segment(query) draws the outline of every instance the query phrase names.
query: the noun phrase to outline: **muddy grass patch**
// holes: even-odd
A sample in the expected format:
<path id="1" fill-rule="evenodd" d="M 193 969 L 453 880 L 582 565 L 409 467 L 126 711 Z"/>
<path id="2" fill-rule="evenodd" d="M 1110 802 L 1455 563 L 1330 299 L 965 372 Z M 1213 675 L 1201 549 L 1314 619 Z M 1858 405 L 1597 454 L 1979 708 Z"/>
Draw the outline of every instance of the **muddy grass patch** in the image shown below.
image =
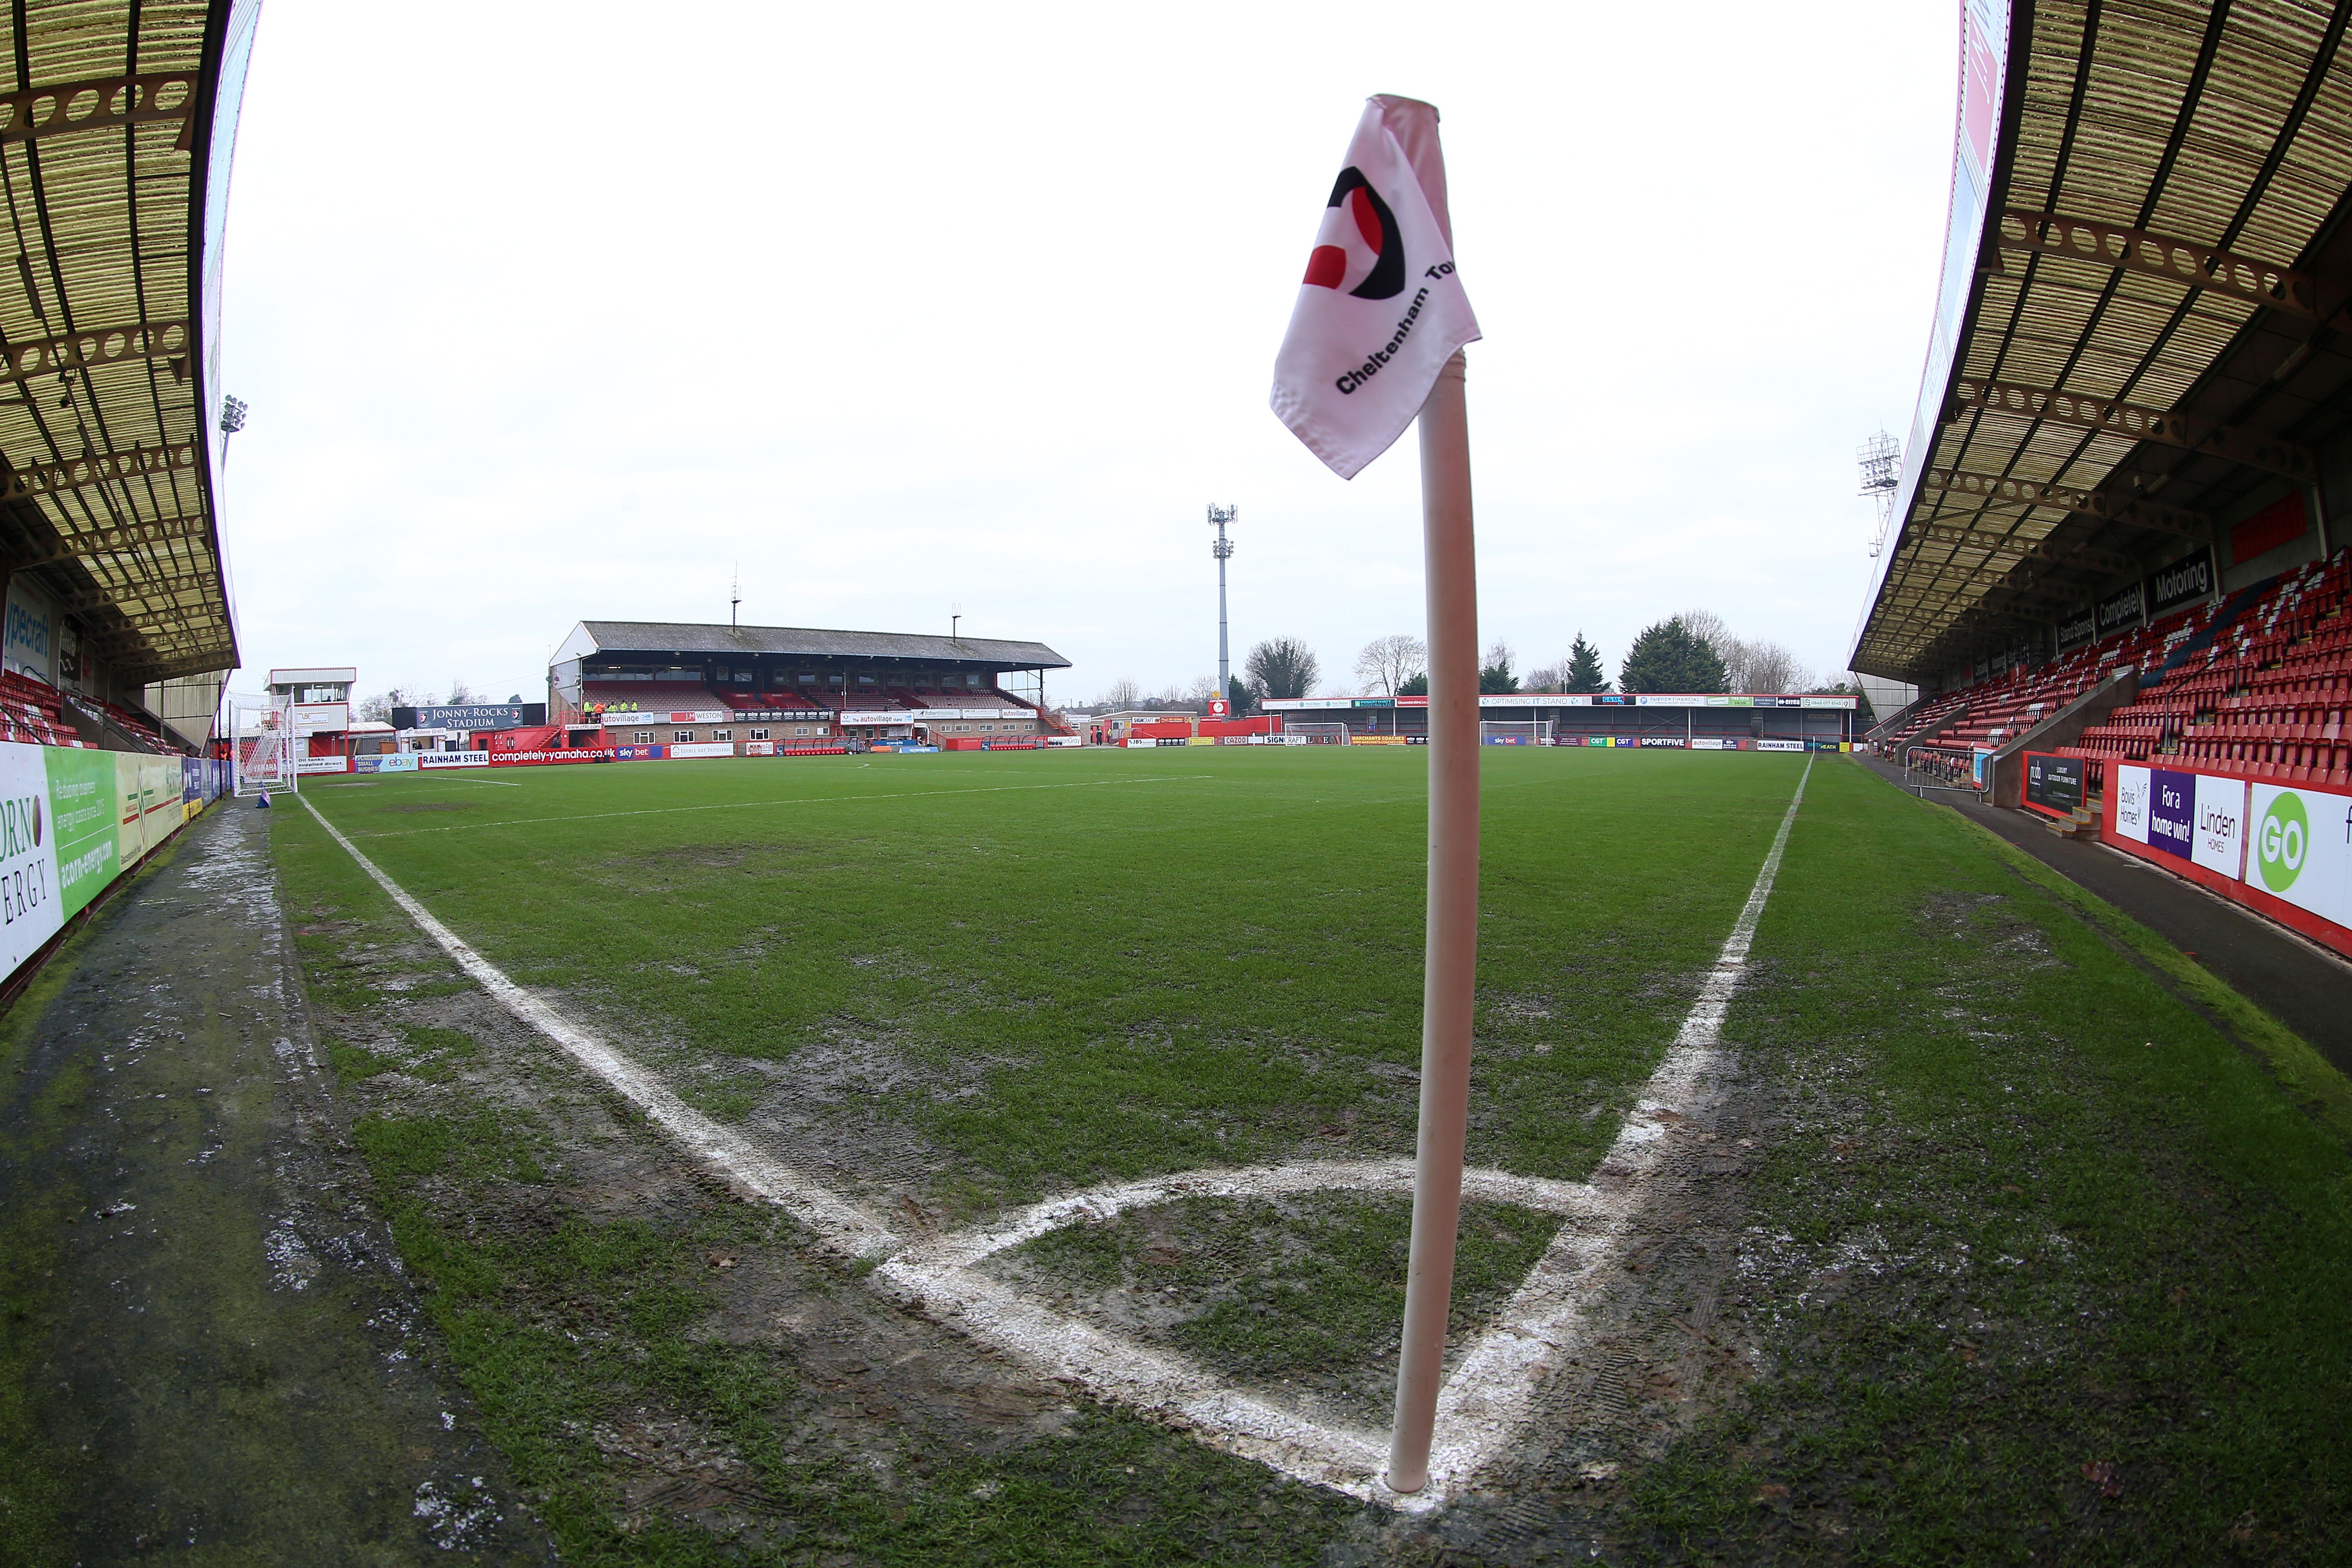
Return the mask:
<path id="1" fill-rule="evenodd" d="M 1059 1228 L 990 1260 L 989 1270 L 1106 1328 L 1178 1351 L 1215 1372 L 1296 1403 L 1307 1414 L 1362 1426 L 1384 1420 L 1393 1394 L 1410 1231 L 1410 1201 L 1402 1197 L 1330 1193 L 1276 1199 L 1192 1198 Z M 1458 1351 L 1498 1313 L 1558 1230 L 1559 1218 L 1504 1205 L 1474 1202 L 1464 1206 L 1450 1331 Z"/>

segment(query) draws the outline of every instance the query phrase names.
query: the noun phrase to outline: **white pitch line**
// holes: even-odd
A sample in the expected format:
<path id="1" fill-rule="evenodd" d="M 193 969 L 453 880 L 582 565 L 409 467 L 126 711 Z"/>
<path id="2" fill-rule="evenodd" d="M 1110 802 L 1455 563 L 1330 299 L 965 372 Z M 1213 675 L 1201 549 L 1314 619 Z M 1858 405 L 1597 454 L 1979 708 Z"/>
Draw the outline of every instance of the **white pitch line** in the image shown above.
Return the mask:
<path id="1" fill-rule="evenodd" d="M 517 1017 L 560 1046 L 581 1065 L 637 1107 L 696 1158 L 750 1192 L 782 1207 L 842 1251 L 861 1258 L 887 1255 L 901 1247 L 901 1239 L 878 1222 L 684 1102 L 630 1058 L 577 1026 L 516 984 L 449 930 L 370 860 L 308 800 L 300 803 L 383 891 L 470 976 Z"/>
<path id="2" fill-rule="evenodd" d="M 991 1223 L 911 1246 L 856 1207 L 681 1101 L 631 1058 L 573 1024 L 506 977 L 398 887 L 306 800 L 310 814 L 396 903 L 502 1005 L 639 1107 L 689 1152 L 755 1196 L 779 1205 L 841 1254 L 880 1259 L 869 1278 L 893 1299 L 971 1337 L 1015 1353 L 1042 1373 L 1167 1418 L 1201 1440 L 1314 1484 L 1420 1513 L 1441 1507 L 1516 1438 L 1530 1418 L 1540 1381 L 1584 1346 L 1580 1300 L 1599 1268 L 1618 1256 L 1650 1182 L 1664 1165 L 1670 1133 L 1718 1093 L 1720 1035 L 1811 777 L 1810 757 L 1746 903 L 1676 1036 L 1589 1184 L 1572 1184 L 1476 1167 L 1464 1172 L 1464 1195 L 1562 1215 L 1561 1229 L 1503 1310 L 1461 1360 L 1441 1391 L 1429 1481 L 1419 1494 L 1398 1496 L 1381 1483 L 1386 1436 L 1329 1426 L 1242 1392 L 1202 1367 L 1023 1299 L 977 1268 L 990 1258 L 1066 1225 L 1190 1196 L 1270 1197 L 1333 1190 L 1411 1194 L 1414 1169 L 1409 1161 L 1314 1162 L 1250 1169 L 1183 1173 L 1063 1194 Z"/>

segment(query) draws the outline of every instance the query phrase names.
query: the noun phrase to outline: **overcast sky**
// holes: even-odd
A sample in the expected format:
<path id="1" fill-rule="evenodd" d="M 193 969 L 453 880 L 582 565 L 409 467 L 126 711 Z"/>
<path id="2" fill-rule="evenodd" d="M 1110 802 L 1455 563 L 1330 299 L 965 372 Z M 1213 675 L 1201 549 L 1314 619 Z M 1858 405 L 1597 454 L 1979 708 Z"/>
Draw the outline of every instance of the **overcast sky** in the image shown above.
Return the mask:
<path id="1" fill-rule="evenodd" d="M 1423 627 L 1416 461 L 1411 435 L 1352 483 L 1335 479 L 1267 411 L 1270 369 L 1340 155 L 1367 93 L 1424 97 L 1442 109 L 1458 258 L 1486 338 L 1468 351 L 1483 636 L 1515 645 L 1525 668 L 1559 660 L 1580 627 L 1615 668 L 1643 625 L 1696 605 L 1842 674 L 1866 580 L 1871 507 L 1855 494 L 1854 448 L 1875 429 L 1906 426 L 1927 341 L 1948 195 L 1958 18 L 1953 0 L 1895 5 L 978 6 L 417 3 L 386 8 L 268 0 L 245 102 L 229 222 L 224 386 L 253 407 L 233 446 L 224 508 L 249 690 L 270 665 L 357 664 L 362 687 L 542 695 L 548 652 L 580 618 L 723 621 L 739 564 L 745 623 L 935 632 L 1044 640 L 1074 662 L 1048 695 L 1078 701 L 1127 677 L 1151 689 L 1214 670 L 1216 604 L 1205 502 L 1240 505 L 1232 593 L 1234 661 L 1266 636 L 1304 637 L 1336 691 L 1368 638 Z"/>

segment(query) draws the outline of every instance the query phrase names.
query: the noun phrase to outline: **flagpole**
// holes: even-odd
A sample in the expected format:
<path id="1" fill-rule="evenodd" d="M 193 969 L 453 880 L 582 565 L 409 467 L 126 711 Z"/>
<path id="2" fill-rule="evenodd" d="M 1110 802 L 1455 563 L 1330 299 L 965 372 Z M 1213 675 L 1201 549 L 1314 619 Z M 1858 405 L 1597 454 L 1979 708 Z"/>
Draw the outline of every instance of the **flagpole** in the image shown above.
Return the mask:
<path id="1" fill-rule="evenodd" d="M 1419 414 L 1429 652 L 1427 884 L 1423 1035 L 1414 1197 L 1402 1347 L 1387 1485 L 1397 1493 L 1418 1492 L 1427 1481 L 1436 1406 L 1442 1381 L 1462 1187 L 1475 976 L 1479 832 L 1479 720 L 1475 573 L 1464 357 L 1458 351 L 1444 365 Z"/>

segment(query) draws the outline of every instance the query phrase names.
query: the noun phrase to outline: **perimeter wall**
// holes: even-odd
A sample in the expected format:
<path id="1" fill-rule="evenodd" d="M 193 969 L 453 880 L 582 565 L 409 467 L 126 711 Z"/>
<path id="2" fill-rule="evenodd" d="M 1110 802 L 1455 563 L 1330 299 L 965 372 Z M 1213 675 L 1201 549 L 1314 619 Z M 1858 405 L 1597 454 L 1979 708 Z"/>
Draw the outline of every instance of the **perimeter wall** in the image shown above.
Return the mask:
<path id="1" fill-rule="evenodd" d="M 2352 796 L 2241 773 L 2111 763 L 2100 824 L 2102 841 L 2197 882 L 2346 955 L 2352 956 Z"/>
<path id="2" fill-rule="evenodd" d="M 11 984 L 71 921 L 230 785 L 228 764 L 218 761 L 0 742 L 0 985 Z"/>

